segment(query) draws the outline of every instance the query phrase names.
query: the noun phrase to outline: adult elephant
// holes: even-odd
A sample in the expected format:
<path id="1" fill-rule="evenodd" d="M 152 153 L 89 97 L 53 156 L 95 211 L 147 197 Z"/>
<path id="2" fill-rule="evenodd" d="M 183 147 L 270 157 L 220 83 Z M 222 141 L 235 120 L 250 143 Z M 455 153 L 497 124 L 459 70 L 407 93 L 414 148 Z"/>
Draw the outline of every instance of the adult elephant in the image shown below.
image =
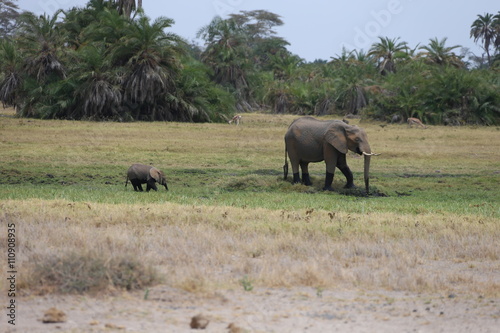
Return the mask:
<path id="1" fill-rule="evenodd" d="M 324 190 L 333 190 L 332 185 L 336 166 L 343 173 L 347 181 L 345 188 L 354 188 L 353 175 L 346 161 L 346 155 L 349 150 L 364 156 L 364 178 L 366 191 L 368 194 L 369 188 L 369 172 L 371 155 L 377 155 L 372 153 L 365 131 L 359 127 L 350 125 L 338 120 L 322 121 L 316 119 L 312 117 L 302 117 L 294 121 L 289 127 L 285 137 L 285 154 L 284 177 L 286 180 L 288 173 L 288 168 L 287 153 L 292 165 L 294 183 L 300 183 L 299 166 L 302 170 L 302 183 L 306 185 L 312 185 L 309 175 L 308 164 L 312 162 L 320 162 L 324 160 L 326 164 L 326 174 Z"/>
<path id="2" fill-rule="evenodd" d="M 162 171 L 152 166 L 141 164 L 134 164 L 129 167 L 127 173 L 127 177 L 125 185 L 126 187 L 129 179 L 135 191 L 143 191 L 142 184 L 146 183 L 147 185 L 146 191 L 150 192 L 150 189 L 157 191 L 157 187 L 155 183 L 162 185 L 168 190 L 168 188 L 165 175 Z"/>

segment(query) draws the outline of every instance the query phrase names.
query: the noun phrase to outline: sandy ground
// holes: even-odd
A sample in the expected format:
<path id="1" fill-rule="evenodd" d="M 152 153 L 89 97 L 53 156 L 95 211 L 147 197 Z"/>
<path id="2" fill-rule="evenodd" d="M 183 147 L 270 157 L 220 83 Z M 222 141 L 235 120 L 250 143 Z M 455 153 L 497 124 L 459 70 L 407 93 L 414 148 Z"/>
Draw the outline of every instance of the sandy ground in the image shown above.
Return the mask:
<path id="1" fill-rule="evenodd" d="M 2 332 L 184 332 L 197 331 L 190 328 L 191 317 L 201 314 L 210 321 L 205 332 L 410 332 L 500 332 L 500 299 L 482 296 L 440 295 L 428 295 L 381 291 L 318 290 L 313 288 L 234 290 L 226 290 L 202 296 L 163 286 L 157 286 L 150 290 L 145 301 L 143 292 L 98 297 L 57 295 L 17 298 L 18 310 L 15 330 L 10 327 L 5 330 L 6 321 L 2 320 Z M 40 320 L 51 306 L 61 310 L 66 314 L 66 322 L 45 324 Z M 232 323 L 233 331 L 227 327 Z"/>

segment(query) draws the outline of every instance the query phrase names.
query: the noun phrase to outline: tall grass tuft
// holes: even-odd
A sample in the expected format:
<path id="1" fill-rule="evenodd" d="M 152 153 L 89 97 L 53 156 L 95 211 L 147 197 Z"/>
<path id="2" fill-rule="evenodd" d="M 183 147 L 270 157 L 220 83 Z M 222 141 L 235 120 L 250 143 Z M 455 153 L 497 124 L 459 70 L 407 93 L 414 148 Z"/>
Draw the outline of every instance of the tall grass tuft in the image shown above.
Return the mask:
<path id="1" fill-rule="evenodd" d="M 53 256 L 41 256 L 32 266 L 28 265 L 28 274 L 34 277 L 30 284 L 30 287 L 43 293 L 53 291 L 61 293 L 93 293 L 114 290 L 125 290 L 130 291 L 144 288 L 160 282 L 159 275 L 152 266 L 140 261 L 132 255 L 118 254 L 108 257 L 94 251 L 77 252 L 72 251 Z"/>

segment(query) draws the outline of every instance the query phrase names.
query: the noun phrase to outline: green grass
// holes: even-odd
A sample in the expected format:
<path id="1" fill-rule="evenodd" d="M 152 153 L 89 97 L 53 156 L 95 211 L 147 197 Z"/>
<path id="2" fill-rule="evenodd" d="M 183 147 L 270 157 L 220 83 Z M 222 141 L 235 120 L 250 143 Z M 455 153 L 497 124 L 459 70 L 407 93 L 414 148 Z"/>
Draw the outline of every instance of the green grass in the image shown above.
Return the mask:
<path id="1" fill-rule="evenodd" d="M 1 118 L 1 158 L 0 199 L 24 200 L 29 198 L 56 199 L 116 204 L 171 202 L 189 205 L 256 207 L 271 209 L 305 209 L 309 208 L 358 213 L 370 212 L 479 214 L 490 217 L 500 218 L 498 183 L 500 179 L 500 131 L 492 128 L 450 128 L 440 127 L 427 130 L 409 129 L 405 126 L 392 126 L 381 129 L 375 125 L 366 124 L 374 150 L 382 152 L 381 156 L 373 159 L 371 174 L 372 195 L 368 197 L 362 195 L 361 187 L 355 190 L 343 190 L 343 176 L 337 171 L 334 187 L 338 190 L 330 194 L 321 191 L 324 174 L 324 163 L 311 165 L 313 187 L 295 186 L 282 180 L 283 150 L 283 134 L 291 117 L 248 115 L 241 127 L 217 124 L 141 123 L 104 123 L 25 120 Z M 130 184 L 125 188 L 125 169 L 134 162 L 151 163 L 165 170 L 171 191 L 167 193 L 134 193 Z M 359 186 L 362 177 L 362 160 L 351 154 L 348 159 Z"/>
<path id="2" fill-rule="evenodd" d="M 366 197 L 361 189 L 349 190 L 342 189 L 344 179 L 335 181 L 334 186 L 339 191 L 333 192 L 325 192 L 321 190 L 322 174 L 313 175 L 314 186 L 292 185 L 284 180 L 277 170 L 267 170 L 263 172 L 226 170 L 167 170 L 170 192 L 160 188 L 158 192 L 136 193 L 130 183 L 125 187 L 123 168 L 115 167 L 111 170 L 94 168 L 90 169 L 46 169 L 42 172 L 34 168 L 30 170 L 10 169 L 3 171 L 6 176 L 2 177 L 0 199 L 22 200 L 30 198 L 51 199 L 64 199 L 70 201 L 83 201 L 114 204 L 149 203 L 160 203 L 166 201 L 182 204 L 191 205 L 250 207 L 259 207 L 269 209 L 305 209 L 309 208 L 356 213 L 375 212 L 418 213 L 436 213 L 479 214 L 490 217 L 500 218 L 500 193 L 495 185 L 499 178 L 496 174 L 486 175 L 436 174 L 409 174 L 383 175 L 374 170 L 372 177 L 371 195 Z M 361 179 L 363 175 L 355 173 L 356 179 Z"/>

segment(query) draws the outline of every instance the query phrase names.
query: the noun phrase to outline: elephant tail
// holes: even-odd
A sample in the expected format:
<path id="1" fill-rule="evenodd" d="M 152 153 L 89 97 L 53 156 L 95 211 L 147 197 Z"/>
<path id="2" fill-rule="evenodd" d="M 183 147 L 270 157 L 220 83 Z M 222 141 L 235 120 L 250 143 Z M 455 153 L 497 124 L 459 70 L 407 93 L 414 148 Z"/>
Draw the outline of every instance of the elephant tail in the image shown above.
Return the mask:
<path id="1" fill-rule="evenodd" d="M 288 173 L 288 169 L 287 152 L 287 148 L 285 144 L 285 163 L 283 167 L 284 173 L 284 180 L 287 180 Z"/>
<path id="2" fill-rule="evenodd" d="M 126 188 L 129 180 L 129 179 L 128 175 L 127 174 L 125 185 Z"/>

